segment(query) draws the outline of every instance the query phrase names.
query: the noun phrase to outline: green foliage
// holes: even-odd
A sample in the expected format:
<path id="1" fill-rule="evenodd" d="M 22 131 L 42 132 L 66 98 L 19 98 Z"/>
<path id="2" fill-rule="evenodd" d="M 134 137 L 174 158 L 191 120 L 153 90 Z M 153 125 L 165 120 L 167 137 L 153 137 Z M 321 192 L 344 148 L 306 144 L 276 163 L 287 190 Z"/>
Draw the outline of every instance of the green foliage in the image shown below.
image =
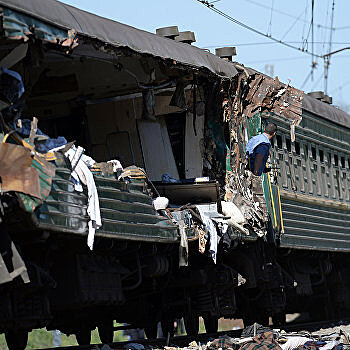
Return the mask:
<path id="1" fill-rule="evenodd" d="M 53 336 L 51 331 L 48 331 L 44 328 L 40 329 L 36 329 L 29 333 L 27 346 L 25 350 L 40 349 L 52 347 L 52 340 Z M 68 336 L 62 333 L 62 346 L 78 345 L 75 336 L 73 335 Z M 97 328 L 91 332 L 91 344 L 101 343 L 98 333 Z M 114 342 L 124 341 L 127 340 L 127 337 L 122 335 L 122 331 L 114 332 Z M 0 334 L 0 350 L 8 350 L 6 343 L 4 334 Z"/>

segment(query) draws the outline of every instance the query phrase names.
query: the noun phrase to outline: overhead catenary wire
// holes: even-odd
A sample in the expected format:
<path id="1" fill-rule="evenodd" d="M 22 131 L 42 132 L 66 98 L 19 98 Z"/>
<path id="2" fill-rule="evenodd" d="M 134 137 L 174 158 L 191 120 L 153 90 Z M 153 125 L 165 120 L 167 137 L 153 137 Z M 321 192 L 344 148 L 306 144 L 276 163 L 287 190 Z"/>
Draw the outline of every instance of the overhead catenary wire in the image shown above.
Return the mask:
<path id="1" fill-rule="evenodd" d="M 252 0 L 245 0 L 245 1 L 253 4 L 262 8 L 273 11 L 273 12 L 281 14 L 289 17 L 295 19 L 297 19 L 297 17 L 289 13 L 278 10 L 274 8 L 273 9 L 269 6 L 262 4 Z M 316 24 L 317 27 L 322 28 L 330 29 L 330 28 L 321 24 Z M 298 20 L 305 23 L 309 23 L 309 21 L 305 19 L 300 19 Z M 347 27 L 343 27 L 341 29 L 345 28 Z"/>
<path id="2" fill-rule="evenodd" d="M 267 60 L 271 62 L 291 61 L 303 59 L 308 59 L 308 57 L 306 56 L 300 56 L 296 57 L 276 58 L 271 58 L 259 60 L 251 61 L 246 62 L 246 64 L 264 63 L 266 63 Z"/>
<path id="3" fill-rule="evenodd" d="M 288 43 L 276 38 L 272 36 L 269 36 L 258 30 L 248 25 L 247 25 L 218 9 L 212 4 L 210 4 L 210 2 L 206 0 L 196 0 L 204 5 L 214 12 L 218 14 L 232 22 L 244 28 L 257 34 L 265 37 L 275 42 L 295 50 L 306 53 L 306 54 L 321 58 L 322 56 L 314 53 L 307 50 L 308 49 L 304 50 L 296 46 L 289 44 Z"/>
<path id="4" fill-rule="evenodd" d="M 326 40 L 327 34 L 327 30 L 323 30 L 323 40 L 321 52 L 324 52 L 325 50 Z M 327 23 L 329 15 L 329 10 L 330 0 L 328 0 L 327 5 L 327 10 L 325 18 L 325 24 Z M 321 36 L 322 38 L 322 35 Z"/>
<path id="5" fill-rule="evenodd" d="M 303 89 L 305 85 L 310 78 L 313 73 L 313 68 L 312 68 L 307 76 L 304 81 L 300 88 L 301 89 Z"/>
<path id="6" fill-rule="evenodd" d="M 241 43 L 229 43 L 210 45 L 206 45 L 201 48 L 207 48 L 207 49 L 220 47 L 223 46 L 249 46 L 264 45 L 268 45 L 279 44 L 278 42 L 270 41 L 264 41 L 266 42 L 261 42 Z M 333 45 L 350 45 L 350 42 L 333 42 Z M 293 44 L 300 44 L 304 42 L 302 41 L 285 41 L 286 43 Z M 314 41 L 315 44 L 328 44 L 328 42 L 320 41 Z"/>
<path id="7" fill-rule="evenodd" d="M 295 18 L 295 20 L 292 24 L 287 30 L 283 36 L 282 35 L 281 40 L 283 40 L 293 28 L 296 24 L 298 20 L 305 12 L 304 9 L 296 20 Z"/>
<path id="8" fill-rule="evenodd" d="M 274 0 L 270 0 L 272 1 L 271 6 L 270 18 L 268 26 L 267 35 L 271 36 L 272 34 L 272 18 L 273 14 Z"/>
<path id="9" fill-rule="evenodd" d="M 277 9 L 273 7 L 272 11 L 294 19 L 297 19 L 297 16 L 291 14 Z M 264 8 L 268 10 L 271 10 L 271 7 L 267 5 L 263 4 L 260 3 L 253 0 L 245 0 L 245 1 L 253 4 L 262 8 Z M 341 26 L 337 27 L 334 27 L 333 30 L 335 31 L 339 30 L 343 30 L 350 29 L 350 26 Z M 332 29 L 328 26 L 324 25 L 318 23 L 314 23 L 317 28 L 329 29 L 327 30 Z M 310 23 L 309 22 L 306 18 L 302 19 L 299 19 L 300 22 L 304 22 L 306 24 Z"/>
<path id="10" fill-rule="evenodd" d="M 314 59 L 314 0 L 312 0 L 311 11 L 312 14 L 311 19 L 312 37 L 312 50 L 311 71 L 311 78 L 313 81 L 313 71 L 316 66 Z"/>
<path id="11" fill-rule="evenodd" d="M 323 77 L 323 73 L 322 73 L 317 80 L 312 86 L 310 91 L 314 91 L 315 88 L 319 83 L 322 79 Z"/>
<path id="12" fill-rule="evenodd" d="M 340 90 L 341 90 L 346 86 L 350 85 L 350 80 L 349 80 L 345 82 L 340 85 L 332 90 L 331 92 L 332 94 L 337 91 Z"/>
<path id="13" fill-rule="evenodd" d="M 328 86 L 328 82 L 329 68 L 331 55 L 325 55 L 324 58 L 324 93 L 327 94 Z M 328 52 L 331 53 L 332 48 L 333 30 L 334 14 L 335 0 L 333 0 L 332 5 L 331 20 L 331 24 L 330 35 Z"/>
<path id="14" fill-rule="evenodd" d="M 304 18 L 303 22 L 304 22 L 302 33 L 302 41 L 304 41 L 305 27 L 307 21 L 306 20 L 308 12 L 308 4 L 309 4 L 307 1 L 305 11 Z"/>

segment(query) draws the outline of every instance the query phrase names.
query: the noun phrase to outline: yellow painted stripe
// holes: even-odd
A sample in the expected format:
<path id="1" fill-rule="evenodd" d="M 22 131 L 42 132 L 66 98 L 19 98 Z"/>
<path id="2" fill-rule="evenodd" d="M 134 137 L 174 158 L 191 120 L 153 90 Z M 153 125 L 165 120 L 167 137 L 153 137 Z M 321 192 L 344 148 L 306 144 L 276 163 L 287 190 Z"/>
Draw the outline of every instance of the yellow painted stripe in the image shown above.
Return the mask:
<path id="1" fill-rule="evenodd" d="M 281 206 L 281 200 L 279 187 L 277 184 L 278 195 L 279 205 L 280 213 L 281 229 L 281 233 L 284 233 L 284 229 L 283 218 Z"/>
<path id="2" fill-rule="evenodd" d="M 3 139 L 2 142 L 2 143 L 6 143 L 6 141 L 9 136 L 9 134 L 6 134 Z"/>
<path id="3" fill-rule="evenodd" d="M 276 216 L 275 206 L 273 196 L 272 188 L 269 174 L 267 173 L 268 182 L 271 196 L 271 201 L 272 201 L 274 222 L 275 227 L 277 227 L 277 223 Z"/>

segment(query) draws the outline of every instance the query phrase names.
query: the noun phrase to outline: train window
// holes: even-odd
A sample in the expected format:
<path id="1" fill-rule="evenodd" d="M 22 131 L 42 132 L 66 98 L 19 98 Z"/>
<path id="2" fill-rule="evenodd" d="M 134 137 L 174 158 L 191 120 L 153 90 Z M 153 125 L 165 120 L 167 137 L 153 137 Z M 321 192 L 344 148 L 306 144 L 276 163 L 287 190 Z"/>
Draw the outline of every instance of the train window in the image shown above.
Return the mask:
<path id="1" fill-rule="evenodd" d="M 308 156 L 308 149 L 307 145 L 304 145 L 304 152 L 306 159 Z"/>
<path id="2" fill-rule="evenodd" d="M 341 167 L 344 168 L 345 168 L 345 158 L 343 157 L 341 157 Z"/>
<path id="3" fill-rule="evenodd" d="M 338 166 L 338 155 L 335 154 L 334 157 L 334 162 L 335 166 Z"/>
<path id="4" fill-rule="evenodd" d="M 311 148 L 312 152 L 312 157 L 315 161 L 316 159 L 316 148 L 314 147 Z"/>
<path id="5" fill-rule="evenodd" d="M 277 138 L 277 147 L 281 149 L 282 147 L 282 139 L 281 135 L 277 135 L 276 140 Z"/>
<path id="6" fill-rule="evenodd" d="M 297 155 L 300 155 L 300 146 L 299 142 L 295 142 L 295 151 Z"/>
<path id="7" fill-rule="evenodd" d="M 348 169 L 350 169 L 350 159 L 348 159 Z"/>
<path id="8" fill-rule="evenodd" d="M 328 164 L 331 165 L 331 153 L 328 153 L 327 157 L 328 159 Z"/>
<path id="9" fill-rule="evenodd" d="M 286 139 L 286 145 L 288 152 L 291 152 L 291 140 L 287 138 Z"/>
<path id="10" fill-rule="evenodd" d="M 324 162 L 324 154 L 323 150 L 320 149 L 319 152 L 320 162 Z"/>
<path id="11" fill-rule="evenodd" d="M 270 140 L 272 148 L 274 148 L 275 145 L 274 138 L 273 138 Z"/>

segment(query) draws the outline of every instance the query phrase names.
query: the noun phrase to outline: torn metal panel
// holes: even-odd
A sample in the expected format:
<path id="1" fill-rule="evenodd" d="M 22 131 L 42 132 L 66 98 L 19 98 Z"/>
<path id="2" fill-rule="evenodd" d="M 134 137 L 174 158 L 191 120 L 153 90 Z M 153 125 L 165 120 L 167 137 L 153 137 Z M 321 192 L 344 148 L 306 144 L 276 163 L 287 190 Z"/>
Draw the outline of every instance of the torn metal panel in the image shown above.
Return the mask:
<path id="1" fill-rule="evenodd" d="M 23 39 L 25 42 L 29 40 L 29 36 L 33 36 L 38 39 L 49 42 L 66 46 L 72 46 L 72 37 L 75 38 L 75 31 L 71 31 L 72 28 L 66 29 L 61 29 L 49 24 L 43 22 L 25 14 L 15 11 L 5 6 L 2 8 L 3 26 L 5 37 L 16 40 Z"/>
<path id="2" fill-rule="evenodd" d="M 261 75 L 255 74 L 248 81 L 247 93 L 244 102 L 247 106 L 244 110 L 244 114 L 249 117 L 254 115 L 257 112 L 272 112 L 276 114 L 281 115 L 290 120 L 293 124 L 297 125 L 300 123 L 302 116 L 302 103 L 303 93 L 302 91 L 285 84 L 281 84 L 277 77 L 274 79 Z"/>
<path id="3" fill-rule="evenodd" d="M 173 64 L 179 63 L 187 66 L 206 69 L 217 75 L 230 78 L 236 75 L 237 71 L 231 62 L 227 62 L 212 54 L 196 47 L 128 26 L 87 12 L 55 0 L 46 1 L 42 0 L 0 0 L 0 5 L 7 11 L 6 20 L 6 33 L 12 37 L 24 38 L 33 23 L 37 32 L 45 40 L 52 41 L 58 38 L 63 41 L 69 39 L 68 30 L 75 29 L 80 36 L 93 39 L 116 48 L 127 48 L 135 52 L 171 60 Z M 10 26 L 10 18 L 14 20 Z"/>
<path id="4" fill-rule="evenodd" d="M 32 162 L 31 151 L 21 146 L 6 143 L 0 143 L 0 166 L 1 188 L 2 193 L 13 191 L 24 193 L 32 196 L 41 199 L 39 175 L 36 170 L 31 167 Z"/>
<path id="5" fill-rule="evenodd" d="M 0 143 L 0 193 L 4 193 L 12 191 L 18 192 L 18 199 L 20 199 L 25 210 L 32 212 L 50 195 L 52 180 L 55 174 L 55 167 L 38 154 L 34 153 L 28 148 L 18 145 L 7 143 Z"/>
<path id="6" fill-rule="evenodd" d="M 262 115 L 267 117 L 271 113 L 283 116 L 291 123 L 291 135 L 295 125 L 300 123 L 302 116 L 302 102 L 303 92 L 287 85 L 281 84 L 277 78 L 272 79 L 256 72 L 249 72 L 242 68 L 243 72 L 234 79 L 231 93 L 227 88 L 223 103 L 223 120 L 229 122 L 230 128 L 230 168 L 226 167 L 226 185 L 225 200 L 234 203 L 242 213 L 250 230 L 259 236 L 266 235 L 268 231 L 267 216 L 269 212 L 272 221 L 272 225 L 276 231 L 281 231 L 281 224 L 278 214 L 279 206 L 275 196 L 276 188 L 272 183 L 269 174 L 261 177 L 256 177 L 246 169 L 245 145 L 249 138 L 263 131 Z"/>

